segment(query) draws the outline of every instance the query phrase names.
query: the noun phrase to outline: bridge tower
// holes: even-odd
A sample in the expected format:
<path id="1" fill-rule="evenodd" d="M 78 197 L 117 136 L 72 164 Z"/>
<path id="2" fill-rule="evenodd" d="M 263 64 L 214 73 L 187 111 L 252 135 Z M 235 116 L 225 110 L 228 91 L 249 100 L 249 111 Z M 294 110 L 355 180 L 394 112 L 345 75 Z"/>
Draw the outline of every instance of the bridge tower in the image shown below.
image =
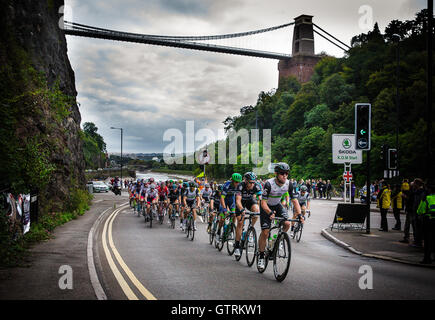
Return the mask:
<path id="1" fill-rule="evenodd" d="M 280 79 L 291 76 L 295 76 L 299 82 L 304 83 L 309 81 L 314 71 L 314 67 L 321 58 L 320 56 L 316 56 L 314 52 L 314 36 L 312 20 L 313 16 L 307 15 L 301 15 L 293 19 L 295 20 L 292 45 L 292 58 L 284 60 L 280 60 L 278 64 L 279 75 L 278 84 Z"/>

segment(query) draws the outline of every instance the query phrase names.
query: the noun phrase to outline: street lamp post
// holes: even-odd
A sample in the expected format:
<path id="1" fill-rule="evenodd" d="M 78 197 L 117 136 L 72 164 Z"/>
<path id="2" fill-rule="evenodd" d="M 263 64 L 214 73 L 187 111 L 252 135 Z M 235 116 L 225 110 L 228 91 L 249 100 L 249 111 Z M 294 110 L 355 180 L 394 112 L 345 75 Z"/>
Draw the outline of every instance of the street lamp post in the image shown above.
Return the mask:
<path id="1" fill-rule="evenodd" d="M 123 128 L 110 127 L 112 128 L 110 129 L 119 129 L 121 132 L 121 186 L 122 188 L 123 179 L 122 181 L 123 177 L 123 156 L 122 152 L 123 144 Z"/>
<path id="2" fill-rule="evenodd" d="M 400 154 L 399 145 L 399 129 L 400 123 L 399 114 L 400 106 L 399 85 L 399 65 L 400 61 L 399 50 L 399 45 L 401 37 L 397 34 L 393 34 L 393 38 L 397 39 L 396 52 L 396 148 L 398 155 Z"/>

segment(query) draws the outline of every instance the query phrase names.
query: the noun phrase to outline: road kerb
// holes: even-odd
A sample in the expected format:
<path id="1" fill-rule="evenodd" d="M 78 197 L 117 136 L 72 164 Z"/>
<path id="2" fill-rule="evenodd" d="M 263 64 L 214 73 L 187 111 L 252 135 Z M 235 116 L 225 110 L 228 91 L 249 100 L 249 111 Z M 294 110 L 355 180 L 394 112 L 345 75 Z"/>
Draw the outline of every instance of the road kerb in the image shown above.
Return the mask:
<path id="1" fill-rule="evenodd" d="M 336 238 L 326 231 L 326 229 L 323 229 L 321 232 L 322 236 L 323 236 L 327 239 L 333 242 L 339 246 L 350 251 L 355 254 L 359 255 L 363 255 L 363 253 L 355 249 L 346 243 Z"/>
<path id="2" fill-rule="evenodd" d="M 94 233 L 97 229 L 102 219 L 105 214 L 110 208 L 108 208 L 100 214 L 101 215 L 97 218 L 89 232 L 88 238 L 87 253 L 88 268 L 91 281 L 95 294 L 98 300 L 107 300 L 107 296 L 104 291 L 98 277 L 96 270 L 94 261 L 93 248 L 93 243 Z"/>
<path id="3" fill-rule="evenodd" d="M 341 247 L 342 247 L 355 254 L 369 258 L 374 258 L 389 261 L 397 262 L 410 265 L 435 269 L 435 265 L 427 265 L 409 261 L 401 260 L 396 258 L 380 255 L 365 253 L 359 251 L 355 249 L 348 244 L 336 238 L 329 233 L 326 229 L 322 229 L 321 233 L 325 238 Z"/>

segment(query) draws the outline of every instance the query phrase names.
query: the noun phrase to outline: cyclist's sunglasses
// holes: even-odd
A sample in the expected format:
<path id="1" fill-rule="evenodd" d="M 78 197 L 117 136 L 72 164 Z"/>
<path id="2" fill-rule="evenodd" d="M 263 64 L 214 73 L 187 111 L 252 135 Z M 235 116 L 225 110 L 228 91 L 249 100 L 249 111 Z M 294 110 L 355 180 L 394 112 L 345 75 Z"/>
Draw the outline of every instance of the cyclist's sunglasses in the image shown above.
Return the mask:
<path id="1" fill-rule="evenodd" d="M 278 175 L 287 175 L 288 177 L 289 173 L 287 172 L 278 172 Z"/>
<path id="2" fill-rule="evenodd" d="M 254 181 L 247 181 L 248 184 L 254 184 L 256 182 Z"/>

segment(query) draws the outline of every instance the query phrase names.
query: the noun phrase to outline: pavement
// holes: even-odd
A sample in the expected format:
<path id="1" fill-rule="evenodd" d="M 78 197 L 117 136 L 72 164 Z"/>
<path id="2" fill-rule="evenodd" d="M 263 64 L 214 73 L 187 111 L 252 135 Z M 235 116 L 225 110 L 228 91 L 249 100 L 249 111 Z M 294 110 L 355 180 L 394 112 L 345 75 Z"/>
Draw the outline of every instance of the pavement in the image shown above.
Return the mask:
<path id="1" fill-rule="evenodd" d="M 321 234 L 327 239 L 349 251 L 355 254 L 367 257 L 402 263 L 417 266 L 431 268 L 435 269 L 435 261 L 428 265 L 419 263 L 423 260 L 424 253 L 423 248 L 415 247 L 411 245 L 412 241 L 408 244 L 399 242 L 403 239 L 403 225 L 401 230 L 390 230 L 387 232 L 379 231 L 378 228 L 371 228 L 369 235 L 366 230 L 340 229 L 331 229 L 330 226 L 321 230 Z M 373 203 L 370 212 L 380 212 Z M 405 220 L 405 215 L 402 213 L 402 224 Z M 335 197 L 334 201 L 344 201 Z M 387 214 L 392 216 L 391 209 Z M 360 203 L 357 199 L 355 203 Z M 412 231 L 411 238 L 412 239 Z"/>
<path id="2" fill-rule="evenodd" d="M 94 229 L 103 215 L 109 214 L 122 203 L 126 203 L 126 197 L 115 196 L 111 193 L 96 195 L 89 210 L 83 216 L 57 227 L 54 231 L 54 238 L 34 245 L 29 251 L 29 255 L 20 267 L 0 269 L 0 300 L 91 300 L 99 298 L 98 292 L 94 287 L 95 277 L 90 269 L 89 258 L 90 250 L 92 253 L 90 231 Z M 72 287 L 64 286 L 70 274 Z"/>

